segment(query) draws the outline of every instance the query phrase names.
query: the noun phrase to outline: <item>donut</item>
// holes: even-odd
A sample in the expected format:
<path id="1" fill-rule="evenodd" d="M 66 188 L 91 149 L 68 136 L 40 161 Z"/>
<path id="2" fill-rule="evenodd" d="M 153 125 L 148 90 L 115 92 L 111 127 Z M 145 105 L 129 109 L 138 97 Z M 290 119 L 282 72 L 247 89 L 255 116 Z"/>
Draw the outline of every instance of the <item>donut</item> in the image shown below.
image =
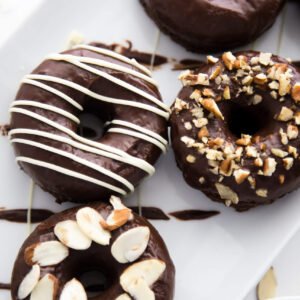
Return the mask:
<path id="1" fill-rule="evenodd" d="M 146 176 L 154 173 L 154 164 L 167 145 L 167 121 L 169 114 L 169 107 L 162 103 L 156 82 L 152 79 L 151 74 L 146 68 L 135 61 L 110 50 L 92 45 L 78 45 L 73 48 L 59 54 L 50 54 L 33 72 L 22 79 L 20 88 L 10 109 L 11 117 L 11 129 L 9 136 L 15 152 L 18 165 L 43 189 L 51 193 L 59 201 L 87 202 L 107 199 L 112 194 L 123 196 L 133 191 L 135 186 Z M 82 116 L 88 113 L 104 124 L 104 134 L 89 139 L 80 133 Z"/>
<path id="2" fill-rule="evenodd" d="M 13 300 L 29 299 L 34 300 L 59 300 L 83 300 L 87 299 L 100 300 L 126 300 L 130 299 L 145 300 L 151 299 L 162 300 L 172 300 L 173 296 L 175 269 L 166 247 L 160 235 L 148 221 L 142 217 L 131 212 L 131 210 L 124 206 L 118 197 L 112 196 L 110 200 L 112 206 L 104 203 L 72 208 L 52 216 L 38 226 L 26 240 L 20 250 L 13 269 L 11 294 Z M 99 271 L 105 279 L 99 280 L 98 294 L 90 294 L 95 289 L 89 289 L 89 282 L 83 280 L 85 273 Z"/>
<path id="3" fill-rule="evenodd" d="M 167 34 L 176 42 L 182 45 L 188 50 L 195 52 L 215 52 L 229 49 L 241 45 L 246 44 L 254 40 L 265 31 L 273 24 L 285 1 L 283 0 L 255 0 L 251 1 L 239 0 L 221 1 L 199 0 L 193 0 L 188 2 L 181 0 L 167 0 L 163 1 L 157 0 L 140 0 L 145 9 L 148 14 L 162 31 Z"/>
<path id="4" fill-rule="evenodd" d="M 207 56 L 207 62 L 197 70 L 182 72 L 179 77 L 184 85 L 172 106 L 172 111 L 170 119 L 172 145 L 178 167 L 182 170 L 185 181 L 191 186 L 200 190 L 214 201 L 221 202 L 240 211 L 247 210 L 258 205 L 270 203 L 297 188 L 300 183 L 300 167 L 298 150 L 300 145 L 299 129 L 300 121 L 300 78 L 299 71 L 287 60 L 270 53 L 248 51 L 235 53 L 226 52 L 219 58 L 212 56 Z"/>

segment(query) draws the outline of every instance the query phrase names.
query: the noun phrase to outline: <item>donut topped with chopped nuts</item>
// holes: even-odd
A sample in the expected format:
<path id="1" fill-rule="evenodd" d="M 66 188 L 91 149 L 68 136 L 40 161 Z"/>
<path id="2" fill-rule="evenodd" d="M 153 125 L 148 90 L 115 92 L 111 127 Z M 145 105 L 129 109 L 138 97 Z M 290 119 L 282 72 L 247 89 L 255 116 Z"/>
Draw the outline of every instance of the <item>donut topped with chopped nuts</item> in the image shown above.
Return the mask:
<path id="1" fill-rule="evenodd" d="M 89 206 L 73 208 L 54 215 L 39 225 L 24 243 L 19 253 L 13 270 L 11 296 L 13 300 L 42 300 L 84 300 L 88 299 L 99 300 L 128 300 L 132 299 L 141 300 L 172 300 L 173 296 L 175 270 L 167 249 L 161 237 L 151 224 L 123 205 L 119 198 L 112 196 L 110 201 L 112 206 L 102 203 Z"/>
<path id="2" fill-rule="evenodd" d="M 183 87 L 173 105 L 170 122 L 172 143 L 177 163 L 187 183 L 193 187 L 200 190 L 213 200 L 235 208 L 240 212 L 262 204 L 269 204 L 300 186 L 300 166 L 299 155 L 300 137 L 299 133 L 300 117 L 300 75 L 297 69 L 287 60 L 275 55 L 268 53 L 250 51 L 236 53 L 226 52 L 219 58 L 208 56 L 207 63 L 194 71 L 185 71 L 178 77 L 182 81 Z"/>

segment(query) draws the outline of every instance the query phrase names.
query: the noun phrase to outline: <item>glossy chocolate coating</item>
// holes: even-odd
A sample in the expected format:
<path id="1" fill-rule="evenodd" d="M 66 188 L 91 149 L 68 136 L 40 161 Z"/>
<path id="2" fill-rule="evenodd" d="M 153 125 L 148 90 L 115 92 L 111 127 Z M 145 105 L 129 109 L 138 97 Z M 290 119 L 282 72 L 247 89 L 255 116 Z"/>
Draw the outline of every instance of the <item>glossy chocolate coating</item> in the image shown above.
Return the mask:
<path id="1" fill-rule="evenodd" d="M 191 51 L 198 52 L 215 52 L 239 46 L 253 41 L 273 24 L 285 1 L 281 0 L 253 0 L 249 1 L 245 0 L 192 0 L 188 1 L 182 0 L 140 0 L 149 16 L 150 16 L 162 31 L 171 36 L 172 39 Z"/>
<path id="2" fill-rule="evenodd" d="M 78 179 L 44 168 L 20 162 L 21 168 L 44 190 L 50 192 L 60 202 L 64 201 L 83 202 L 97 201 L 101 199 L 106 199 L 111 195 L 112 191 L 98 185 Z M 57 83 L 45 82 L 50 86 L 55 88 L 74 99 L 84 107 L 84 111 L 94 114 L 104 122 L 115 119 L 122 120 L 144 127 L 166 138 L 167 126 L 164 118 L 149 111 L 129 106 L 105 103 L 88 97 L 78 91 Z M 46 60 L 33 71 L 34 74 L 41 74 L 59 77 L 71 81 L 102 95 L 119 99 L 125 99 L 148 104 L 153 106 L 157 106 L 148 100 L 114 83 L 85 70 L 63 61 Z M 31 135 L 30 139 L 76 155 L 77 156 L 111 171 L 126 179 L 135 186 L 147 175 L 144 171 L 131 165 L 78 149 L 69 145 L 45 138 Z M 90 168 L 65 157 L 34 147 L 23 144 L 13 144 L 16 156 L 24 156 L 43 161 L 83 174 L 119 187 L 124 187 L 120 183 Z M 98 141 L 104 144 L 120 149 L 133 156 L 154 164 L 162 152 L 158 147 L 142 139 L 118 133 L 106 133 Z M 15 99 L 26 99 L 51 105 L 62 109 L 78 117 L 80 112 L 73 106 L 56 95 L 37 87 L 26 84 L 22 84 Z M 37 120 L 22 114 L 13 113 L 11 120 L 11 129 L 22 128 L 36 129 L 66 137 L 65 133 Z M 160 94 L 156 87 L 145 81 L 130 74 L 102 67 L 92 66 L 126 82 L 160 99 Z M 25 107 L 30 111 L 38 113 L 75 132 L 79 131 L 78 126 L 69 119 L 50 111 L 35 107 Z M 69 54 L 100 59 L 141 72 L 140 70 L 133 66 L 113 58 L 92 51 L 80 49 L 74 49 L 64 52 Z M 14 134 L 14 138 L 26 138 L 26 135 Z"/>
<path id="3" fill-rule="evenodd" d="M 93 243 L 89 249 L 82 251 L 70 250 L 69 256 L 62 262 L 58 265 L 50 267 L 41 267 L 41 278 L 49 272 L 59 279 L 59 291 L 57 299 L 65 283 L 75 277 L 77 278 L 85 272 L 98 270 L 102 272 L 106 275 L 108 282 L 108 287 L 102 294 L 94 297 L 90 297 L 91 300 L 100 300 L 115 299 L 124 292 L 119 283 L 119 278 L 122 273 L 130 264 L 121 264 L 117 262 L 111 254 L 111 246 L 118 236 L 131 228 L 139 226 L 147 226 L 150 230 L 150 238 L 148 246 L 143 254 L 137 261 L 154 258 L 160 259 L 166 263 L 166 268 L 160 279 L 153 284 L 152 289 L 155 294 L 156 300 L 173 300 L 175 269 L 165 244 L 156 229 L 146 220 L 138 215 L 134 214 L 134 219 L 128 222 L 120 228 L 112 232 L 112 237 L 109 246 L 104 246 Z M 39 225 L 29 237 L 25 241 L 20 250 L 15 263 L 12 278 L 11 296 L 13 300 L 17 300 L 17 294 L 19 286 L 25 275 L 29 272 L 31 267 L 26 264 L 24 260 L 24 252 L 27 247 L 35 243 L 56 240 L 53 230 L 57 223 L 64 220 L 75 220 L 76 214 L 79 208 L 73 208 L 54 215 Z M 109 205 L 103 204 L 94 204 L 90 206 L 97 210 L 105 218 L 109 215 L 112 209 Z"/>
<path id="4" fill-rule="evenodd" d="M 241 137 L 234 132 L 242 129 L 229 127 L 233 117 L 242 119 L 246 116 L 240 112 L 244 109 L 251 117 L 248 124 L 251 130 L 257 128 L 252 136 L 253 140 L 252 146 L 259 150 L 263 143 L 267 146 L 263 158 L 272 157 L 277 161 L 276 171 L 270 176 L 264 176 L 257 174 L 262 167 L 254 166 L 254 158 L 247 157 L 243 154 L 243 168 L 249 170 L 251 176 L 256 180 L 256 187 L 252 188 L 247 179 L 241 185 L 236 182 L 234 176 L 224 176 L 221 183 L 231 188 L 239 196 L 239 203 L 230 205 L 240 212 L 259 205 L 269 204 L 300 186 L 300 159 L 295 157 L 293 167 L 289 171 L 284 168 L 281 158 L 272 155 L 271 149 L 275 148 L 287 151 L 288 145 L 295 147 L 299 152 L 300 146 L 300 136 L 289 141 L 287 146 L 282 144 L 279 132 L 281 128 L 286 132 L 288 122 L 281 122 L 273 118 L 279 114 L 283 106 L 299 112 L 299 106 L 289 95 L 285 95 L 285 101 L 281 102 L 277 99 L 273 99 L 270 94 L 270 90 L 254 87 L 254 94 L 262 95 L 263 101 L 256 105 L 249 105 L 251 97 L 242 94 L 235 99 L 235 95 L 242 86 L 232 81 L 230 85 L 231 95 L 231 100 L 219 100 L 217 104 L 224 117 L 224 121 L 218 118 L 210 118 L 207 125 L 210 138 L 220 138 L 235 145 L 236 140 Z M 192 130 L 187 130 L 184 125 L 185 122 L 192 122 L 193 117 L 190 110 L 183 110 L 178 114 L 173 111 L 170 120 L 172 145 L 178 167 L 182 170 L 185 181 L 192 187 L 200 190 L 212 200 L 224 203 L 214 185 L 220 180 L 220 174 L 216 175 L 211 172 L 206 156 L 197 152 L 196 148 L 189 148 L 181 141 L 181 137 L 187 136 L 199 141 L 197 136 L 199 129 L 193 126 Z M 224 68 L 224 73 L 231 77 L 232 73 L 225 68 L 221 58 L 218 63 L 202 65 L 195 73 L 205 73 L 210 75 L 217 66 Z M 179 93 L 177 97 L 192 105 L 195 101 L 190 98 L 191 93 L 200 86 L 185 86 Z M 300 75 L 297 69 L 284 59 L 273 55 L 272 60 L 276 63 L 286 64 L 293 71 L 292 85 L 300 80 Z M 259 56 L 258 52 L 249 51 L 236 53 L 235 56 L 244 55 L 249 60 L 254 56 Z M 212 79 L 210 86 L 218 95 L 224 86 L 220 89 Z M 267 197 L 261 197 L 256 194 L 257 189 L 267 189 Z M 190 163 L 185 159 L 189 155 L 194 155 L 196 159 L 195 163 Z M 284 183 L 280 183 L 279 175 L 284 175 Z M 206 180 L 202 183 L 198 182 L 200 177 Z M 204 109 L 205 117 L 210 113 Z"/>

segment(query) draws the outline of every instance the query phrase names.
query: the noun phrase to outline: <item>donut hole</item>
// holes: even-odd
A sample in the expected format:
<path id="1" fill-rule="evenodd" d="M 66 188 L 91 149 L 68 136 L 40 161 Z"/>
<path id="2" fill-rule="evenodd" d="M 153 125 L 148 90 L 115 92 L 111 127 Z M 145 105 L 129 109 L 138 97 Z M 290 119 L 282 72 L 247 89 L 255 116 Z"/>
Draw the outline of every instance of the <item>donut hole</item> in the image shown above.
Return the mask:
<path id="1" fill-rule="evenodd" d="M 245 134 L 253 136 L 256 135 L 263 135 L 267 134 L 270 130 L 269 126 L 272 122 L 272 117 L 269 110 L 265 106 L 261 104 L 248 106 L 243 106 L 239 104 L 235 103 L 231 103 L 231 106 L 227 118 L 228 128 L 232 134 L 238 138 L 240 138 L 241 134 Z"/>
<path id="2" fill-rule="evenodd" d="M 103 136 L 104 132 L 104 122 L 96 115 L 89 112 L 83 112 L 83 113 L 79 115 L 80 124 L 79 125 L 76 133 L 83 137 L 92 140 L 97 140 L 101 138 Z"/>
<path id="3" fill-rule="evenodd" d="M 101 270 L 99 269 L 91 269 L 79 274 L 78 277 L 79 281 L 81 282 L 85 289 L 88 297 L 92 297 L 99 296 L 111 286 L 112 282 L 106 271 Z"/>

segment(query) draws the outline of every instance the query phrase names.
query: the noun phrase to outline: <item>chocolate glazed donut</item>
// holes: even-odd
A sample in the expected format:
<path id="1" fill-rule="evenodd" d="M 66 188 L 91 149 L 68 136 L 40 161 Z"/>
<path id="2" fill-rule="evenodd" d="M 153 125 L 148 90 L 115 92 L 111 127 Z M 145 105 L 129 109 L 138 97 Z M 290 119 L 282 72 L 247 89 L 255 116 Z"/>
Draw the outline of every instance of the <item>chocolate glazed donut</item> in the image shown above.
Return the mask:
<path id="1" fill-rule="evenodd" d="M 300 98 L 300 75 L 298 70 L 286 60 L 270 53 L 261 53 L 249 51 L 234 54 L 227 52 L 219 59 L 208 55 L 208 63 L 196 71 L 185 71 L 180 76 L 184 86 L 172 107 L 171 122 L 172 145 L 174 150 L 177 163 L 187 183 L 193 187 L 202 191 L 211 199 L 233 207 L 239 212 L 263 204 L 268 204 L 299 187 L 300 181 L 300 167 L 299 156 L 300 138 L 299 134 L 300 116 L 299 102 Z"/>
<path id="2" fill-rule="evenodd" d="M 162 31 L 171 36 L 172 39 L 191 51 L 200 52 L 215 52 L 239 46 L 254 40 L 273 24 L 285 1 L 281 0 L 253 0 L 249 1 L 243 0 L 229 0 L 225 1 L 217 0 L 212 1 L 208 0 L 192 0 L 188 1 L 180 0 L 140 0 L 146 11 Z"/>
<path id="3" fill-rule="evenodd" d="M 24 243 L 15 262 L 13 273 L 11 294 L 13 300 L 31 299 L 32 300 L 65 299 L 122 300 L 134 299 L 143 300 L 147 299 L 166 300 L 173 299 L 174 282 L 175 270 L 167 249 L 161 237 L 151 224 L 124 206 L 117 197 L 112 197 L 111 202 L 113 206 L 102 203 L 79 208 L 73 208 L 57 214 L 40 224 Z M 88 271 L 100 271 L 106 279 L 101 283 L 103 287 L 94 297 L 88 293 L 88 283 L 81 280 Z"/>
<path id="4" fill-rule="evenodd" d="M 11 114 L 11 130 L 9 135 L 15 151 L 17 161 L 23 170 L 30 175 L 37 184 L 55 196 L 59 201 L 88 202 L 108 198 L 112 193 L 122 195 L 132 191 L 142 178 L 154 172 L 153 165 L 166 147 L 166 122 L 170 109 L 162 103 L 156 84 L 147 69 L 135 61 L 110 50 L 90 45 L 79 45 L 63 53 L 49 55 L 44 62 L 22 80 L 22 84 L 10 110 Z M 105 123 L 105 132 L 102 137 L 92 140 L 79 136 L 80 116 L 83 112 L 90 112 Z"/>

